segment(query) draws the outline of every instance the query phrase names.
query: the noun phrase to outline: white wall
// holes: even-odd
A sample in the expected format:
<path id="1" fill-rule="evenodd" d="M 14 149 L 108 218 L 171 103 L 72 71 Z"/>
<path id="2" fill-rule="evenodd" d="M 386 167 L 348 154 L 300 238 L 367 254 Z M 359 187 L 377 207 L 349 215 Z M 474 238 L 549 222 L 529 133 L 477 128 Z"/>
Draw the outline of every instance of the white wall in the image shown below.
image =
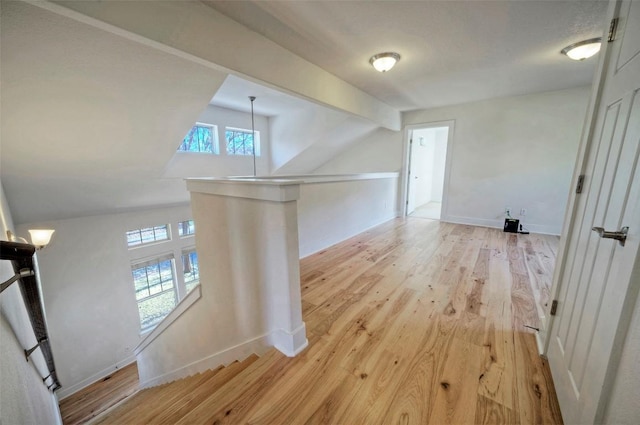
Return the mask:
<path id="1" fill-rule="evenodd" d="M 308 173 L 346 149 L 361 137 L 372 132 L 376 127 L 373 123 L 338 111 L 315 105 L 309 103 L 309 106 L 270 118 L 270 132 L 272 139 L 272 172 L 279 174 L 304 174 Z"/>
<path id="2" fill-rule="evenodd" d="M 220 107 L 209 105 L 198 117 L 197 122 L 216 125 L 218 131 L 219 155 L 200 153 L 176 152 L 166 166 L 164 177 L 180 177 L 243 176 L 253 175 L 253 156 L 226 155 L 225 127 L 230 127 L 251 130 L 251 114 Z M 259 134 L 260 155 L 256 157 L 256 165 L 257 175 L 270 175 L 270 140 L 269 119 L 263 116 L 255 115 L 255 129 Z"/>
<path id="3" fill-rule="evenodd" d="M 132 279 L 129 252 L 126 242 L 125 231 L 137 228 L 186 220 L 191 218 L 190 206 L 186 205 L 118 214 L 94 216 L 21 225 L 17 229 L 20 234 L 26 234 L 29 227 L 42 226 L 56 230 L 49 246 L 38 254 L 45 308 L 47 313 L 52 348 L 60 381 L 63 387 L 58 393 L 61 399 L 134 360 L 133 350 L 140 340 L 140 324 Z"/>
<path id="4" fill-rule="evenodd" d="M 569 186 L 590 91 L 588 87 L 579 88 L 483 101 L 434 109 L 409 112 L 403 114 L 404 125 L 419 124 L 450 120 L 455 120 L 454 138 L 449 148 L 453 149 L 447 213 L 442 220 L 495 227 L 502 227 L 505 205 L 517 213 L 523 208 L 527 209 L 526 217 L 520 217 L 528 229 L 535 232 L 559 234 L 569 191 Z"/>
<path id="5" fill-rule="evenodd" d="M 362 137 L 357 140 L 347 149 L 338 155 L 332 158 L 314 170 L 314 174 L 339 174 L 381 172 L 399 171 L 402 165 L 402 132 L 378 128 L 373 132 Z"/>
<path id="6" fill-rule="evenodd" d="M 396 172 L 392 176 L 362 180 L 315 183 L 311 182 L 301 185 L 301 193 L 298 202 L 298 221 L 300 248 L 300 258 L 304 257 L 356 235 L 372 227 L 394 218 L 397 214 L 396 206 L 398 182 L 398 176 Z"/>
<path id="7" fill-rule="evenodd" d="M 2 381 L 0 388 L 0 404 L 1 420 L 3 424 L 62 424 L 56 397 L 42 382 L 42 377 L 49 375 L 41 351 L 37 350 L 31 355 L 31 361 L 26 362 L 23 349 L 33 347 L 36 342 L 17 281 L 0 295 L 0 374 Z M 0 207 L 1 225 L 0 239 L 6 241 L 6 230 L 14 230 L 10 211 L 0 182 L 0 191 L 1 203 Z M 9 261 L 0 261 L 0 280 L 4 281 L 14 274 Z"/>

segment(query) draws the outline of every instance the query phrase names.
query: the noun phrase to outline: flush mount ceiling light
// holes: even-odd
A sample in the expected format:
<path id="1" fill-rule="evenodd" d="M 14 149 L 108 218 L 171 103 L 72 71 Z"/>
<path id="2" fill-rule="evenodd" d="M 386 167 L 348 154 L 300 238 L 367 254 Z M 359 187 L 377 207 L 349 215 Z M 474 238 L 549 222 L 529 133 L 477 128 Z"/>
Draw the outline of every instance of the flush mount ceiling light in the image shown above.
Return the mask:
<path id="1" fill-rule="evenodd" d="M 379 72 L 386 72 L 390 70 L 400 59 L 400 54 L 393 52 L 386 52 L 377 54 L 371 57 L 369 61 L 372 66 Z"/>
<path id="2" fill-rule="evenodd" d="M 573 60 L 580 61 L 588 58 L 598 53 L 601 47 L 601 39 L 602 38 L 598 37 L 578 42 L 564 48 L 561 52 Z"/>

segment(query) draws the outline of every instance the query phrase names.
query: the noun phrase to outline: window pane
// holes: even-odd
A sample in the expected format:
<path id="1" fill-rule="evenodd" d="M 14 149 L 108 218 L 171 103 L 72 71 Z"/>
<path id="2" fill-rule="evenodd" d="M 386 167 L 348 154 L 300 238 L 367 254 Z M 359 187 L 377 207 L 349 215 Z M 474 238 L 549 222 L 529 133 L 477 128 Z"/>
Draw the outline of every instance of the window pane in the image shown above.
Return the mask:
<path id="1" fill-rule="evenodd" d="M 164 225 L 128 231 L 126 232 L 127 242 L 129 247 L 165 240 L 169 240 L 170 236 L 169 234 L 168 225 Z"/>
<path id="2" fill-rule="evenodd" d="M 145 298 L 149 296 L 147 276 L 145 267 L 141 267 L 133 270 L 134 285 L 136 294 L 136 299 L 139 300 Z"/>
<path id="3" fill-rule="evenodd" d="M 161 262 L 159 266 L 160 270 L 160 276 L 161 282 L 165 283 L 164 287 L 166 287 L 166 283 L 168 282 L 171 284 L 173 280 L 173 274 L 171 260 L 166 260 L 162 262 Z"/>
<path id="4" fill-rule="evenodd" d="M 184 236 L 191 235 L 195 233 L 195 229 L 194 222 L 193 220 L 189 220 L 187 221 L 183 221 L 178 223 L 178 230 L 179 236 Z"/>
<path id="5" fill-rule="evenodd" d="M 169 290 L 158 295 L 138 302 L 139 313 L 140 315 L 141 329 L 145 330 L 154 325 L 164 318 L 176 305 L 175 295 L 173 290 Z"/>
<path id="6" fill-rule="evenodd" d="M 173 264 L 173 259 L 167 259 L 150 262 L 132 267 L 132 272 L 140 316 L 142 331 L 153 325 L 159 321 L 175 307 L 176 301 L 176 294 L 174 289 Z"/>
<path id="7" fill-rule="evenodd" d="M 158 226 L 154 227 L 154 240 L 164 240 L 168 239 L 167 227 L 166 225 L 164 226 Z"/>
<path id="8" fill-rule="evenodd" d="M 254 138 L 252 132 L 248 130 L 230 129 L 226 129 L 225 135 L 227 146 L 226 150 L 228 155 L 253 155 Z M 256 148 L 256 154 L 258 154 L 257 147 Z"/>
<path id="9" fill-rule="evenodd" d="M 199 271 L 197 255 L 196 251 L 192 251 L 187 253 L 183 253 L 182 258 L 184 277 L 186 288 L 188 294 L 195 286 L 199 284 Z"/>
<path id="10" fill-rule="evenodd" d="M 142 243 L 147 243 L 155 241 L 154 233 L 153 228 L 143 228 L 145 229 L 141 229 L 140 234 L 141 232 Z"/>
<path id="11" fill-rule="evenodd" d="M 140 232 L 139 230 L 136 230 L 132 231 L 128 231 L 127 234 L 127 242 L 128 246 L 132 246 L 137 245 L 142 243 Z"/>
<path id="12" fill-rule="evenodd" d="M 195 125 L 186 135 L 178 149 L 178 151 L 185 152 L 196 152 L 215 153 L 214 144 L 216 130 L 215 126 Z"/>

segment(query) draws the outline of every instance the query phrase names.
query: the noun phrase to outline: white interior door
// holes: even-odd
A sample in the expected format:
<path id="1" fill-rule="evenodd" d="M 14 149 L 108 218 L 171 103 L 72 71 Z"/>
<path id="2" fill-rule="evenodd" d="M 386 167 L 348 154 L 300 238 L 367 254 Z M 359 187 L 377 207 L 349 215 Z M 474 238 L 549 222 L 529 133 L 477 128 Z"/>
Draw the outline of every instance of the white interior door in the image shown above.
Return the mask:
<path id="1" fill-rule="evenodd" d="M 577 195 L 573 232 L 569 239 L 564 272 L 559 281 L 557 314 L 552 323 L 549 339 L 548 357 L 565 423 L 578 424 L 597 423 L 601 421 L 611 383 L 619 358 L 619 353 L 628 325 L 628 313 L 633 309 L 640 281 L 640 261 L 638 257 L 640 230 L 640 168 L 638 163 L 640 151 L 640 2 L 636 1 L 611 2 L 608 17 L 618 17 L 618 29 L 614 42 L 608 43 L 600 86 L 602 90 L 599 102 L 594 110 L 594 126 L 586 159 L 584 193 Z M 595 226 L 602 227 L 609 231 L 617 231 L 628 225 L 628 233 L 624 247 L 616 240 L 603 238 L 591 229 Z"/>

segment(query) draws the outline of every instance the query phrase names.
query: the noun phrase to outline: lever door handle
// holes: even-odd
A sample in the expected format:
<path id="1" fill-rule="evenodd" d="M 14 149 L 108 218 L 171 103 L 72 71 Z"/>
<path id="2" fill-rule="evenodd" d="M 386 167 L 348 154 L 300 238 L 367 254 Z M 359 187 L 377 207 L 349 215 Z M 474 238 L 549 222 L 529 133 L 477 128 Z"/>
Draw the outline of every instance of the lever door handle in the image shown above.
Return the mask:
<path id="1" fill-rule="evenodd" d="M 618 240 L 623 247 L 627 237 L 629 227 L 625 226 L 620 231 L 614 232 L 610 231 L 606 231 L 603 227 L 593 227 L 592 230 L 598 233 L 601 238 L 608 238 Z"/>

